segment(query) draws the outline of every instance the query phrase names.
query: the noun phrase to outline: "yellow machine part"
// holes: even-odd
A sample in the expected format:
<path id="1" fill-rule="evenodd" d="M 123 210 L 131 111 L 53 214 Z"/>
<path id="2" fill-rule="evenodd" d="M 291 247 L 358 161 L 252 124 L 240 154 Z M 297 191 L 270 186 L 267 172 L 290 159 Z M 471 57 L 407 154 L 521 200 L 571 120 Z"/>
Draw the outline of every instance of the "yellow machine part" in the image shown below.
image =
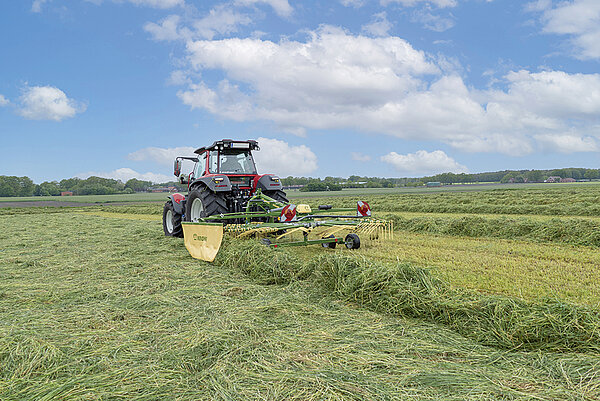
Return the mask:
<path id="1" fill-rule="evenodd" d="M 182 224 L 184 235 L 184 243 L 191 256 L 197 259 L 212 262 L 215 258 L 220 248 L 223 237 L 223 225 L 220 223 L 199 223 L 183 222 Z"/>

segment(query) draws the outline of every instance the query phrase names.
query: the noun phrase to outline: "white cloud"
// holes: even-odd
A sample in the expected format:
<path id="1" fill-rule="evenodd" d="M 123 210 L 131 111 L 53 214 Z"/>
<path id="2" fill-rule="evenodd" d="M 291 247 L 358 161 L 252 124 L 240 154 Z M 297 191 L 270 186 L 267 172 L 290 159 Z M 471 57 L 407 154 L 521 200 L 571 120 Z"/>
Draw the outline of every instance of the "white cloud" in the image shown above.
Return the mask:
<path id="1" fill-rule="evenodd" d="M 372 21 L 368 24 L 367 24 L 362 27 L 362 31 L 370 34 L 374 36 L 387 36 L 389 31 L 392 27 L 392 25 L 387 19 L 386 12 L 382 12 L 374 15 Z"/>
<path id="2" fill-rule="evenodd" d="M 151 161 L 162 165 L 169 166 L 173 165 L 175 158 L 179 156 L 188 156 L 192 157 L 196 156 L 193 151 L 198 148 L 190 147 L 160 148 L 156 147 L 147 147 L 128 154 L 127 159 L 134 161 Z"/>
<path id="3" fill-rule="evenodd" d="M 160 40 L 171 41 L 181 39 L 183 34 L 178 31 L 178 25 L 181 17 L 177 15 L 171 15 L 161 20 L 159 24 L 151 22 L 146 23 L 144 26 L 144 30 L 148 32 L 152 35 L 155 40 Z"/>
<path id="4" fill-rule="evenodd" d="M 460 67 L 443 58 L 429 56 L 398 37 L 375 38 L 351 35 L 339 29 L 325 26 L 310 34 L 305 42 L 282 39 L 279 43 L 258 39 L 228 39 L 208 41 L 188 41 L 187 47 L 190 72 L 200 74 L 207 70 L 216 70 L 225 76 L 218 84 L 209 84 L 196 77 L 187 76 L 187 88 L 177 92 L 183 103 L 235 121 L 271 120 L 280 130 L 300 135 L 311 129 L 353 129 L 365 132 L 381 133 L 405 139 L 439 141 L 468 152 L 498 152 L 513 155 L 525 155 L 536 150 L 536 135 L 568 135 L 583 137 L 598 136 L 597 128 L 600 124 L 600 74 L 570 74 L 559 71 L 513 71 L 494 83 L 505 87 L 501 89 L 477 90 L 467 86 L 459 75 Z"/>
<path id="5" fill-rule="evenodd" d="M 444 152 L 440 150 L 429 152 L 424 150 L 420 150 L 414 153 L 403 155 L 393 152 L 381 157 L 381 160 L 392 165 L 397 171 L 412 174 L 434 174 L 447 172 L 458 173 L 469 172 L 466 167 L 458 163 Z"/>
<path id="6" fill-rule="evenodd" d="M 35 120 L 51 120 L 58 121 L 75 116 L 75 114 L 85 111 L 86 106 L 68 98 L 65 93 L 56 87 L 48 86 L 37 86 L 33 87 L 27 87 L 20 99 L 21 107 L 18 113 L 25 118 Z"/>
<path id="7" fill-rule="evenodd" d="M 249 25 L 252 21 L 248 16 L 239 13 L 225 6 L 218 6 L 210 10 L 207 16 L 194 22 L 193 25 L 197 37 L 211 39 L 217 34 L 221 35 L 236 32 L 239 25 Z"/>
<path id="8" fill-rule="evenodd" d="M 11 102 L 1 94 L 0 95 L 0 107 L 6 106 Z"/>
<path id="9" fill-rule="evenodd" d="M 598 143 L 593 137 L 582 137 L 575 135 L 564 134 L 566 135 L 536 135 L 535 138 L 538 143 L 544 151 L 558 152 L 563 153 L 586 152 L 596 152 L 600 150 Z"/>
<path id="10" fill-rule="evenodd" d="M 210 10 L 208 14 L 202 18 L 188 21 L 189 27 L 182 24 L 182 18 L 177 15 L 170 15 L 157 23 L 149 22 L 144 25 L 144 29 L 152 35 L 155 40 L 163 40 L 167 41 L 180 40 L 205 39 L 212 39 L 218 35 L 224 35 L 236 32 L 240 26 L 249 25 L 252 21 L 249 16 L 239 13 L 226 5 L 220 5 Z"/>
<path id="11" fill-rule="evenodd" d="M 371 160 L 371 156 L 363 154 L 359 152 L 352 152 L 351 155 L 352 160 L 357 161 L 363 162 L 367 162 Z"/>
<path id="12" fill-rule="evenodd" d="M 340 3 L 345 6 L 348 7 L 360 8 L 361 7 L 364 5 L 366 0 L 340 0 Z"/>
<path id="13" fill-rule="evenodd" d="M 45 3 L 49 1 L 50 0 L 34 0 L 32 4 L 31 11 L 34 12 L 39 13 L 42 11 L 42 7 Z"/>
<path id="14" fill-rule="evenodd" d="M 217 41 L 204 41 L 188 42 L 189 61 L 194 70 L 216 69 L 224 71 L 228 79 L 222 81 L 217 88 L 210 88 L 203 82 L 190 85 L 188 89 L 179 93 L 181 100 L 193 108 L 202 108 L 234 120 L 262 119 L 274 121 L 281 127 L 290 129 L 328 127 L 332 118 L 337 120 L 337 124 L 344 123 L 348 112 L 364 112 L 365 108 L 383 106 L 391 97 L 400 96 L 415 89 L 421 84 L 414 76 L 438 73 L 437 67 L 429 61 L 423 52 L 416 51 L 405 41 L 399 38 L 372 38 L 351 36 L 336 28 L 324 27 L 310 34 L 310 40 L 305 43 L 285 40 L 278 43 L 257 39 L 228 39 Z M 254 94 L 245 93 L 229 80 L 241 82 L 252 87 Z"/>
<path id="15" fill-rule="evenodd" d="M 257 140 L 261 149 L 262 150 L 253 152 L 259 173 L 272 173 L 282 177 L 291 176 L 300 176 L 307 175 L 313 172 L 318 168 L 317 157 L 310 148 L 304 145 L 292 146 L 281 140 L 259 137 Z"/>
<path id="16" fill-rule="evenodd" d="M 240 5 L 246 6 L 253 5 L 261 3 L 271 6 L 278 15 L 284 17 L 289 17 L 293 13 L 293 9 L 289 4 L 288 0 L 235 0 L 235 4 Z"/>
<path id="17" fill-rule="evenodd" d="M 124 183 L 130 179 L 134 178 L 155 183 L 162 183 L 176 180 L 175 176 L 169 176 L 164 174 L 148 172 L 144 173 L 140 173 L 130 168 L 121 168 L 108 172 L 90 172 L 77 174 L 76 177 L 84 179 L 93 176 L 104 178 L 108 178 L 122 181 Z"/>
<path id="18" fill-rule="evenodd" d="M 544 24 L 543 32 L 550 34 L 566 35 L 570 36 L 571 48 L 575 57 L 582 59 L 600 59 L 600 1 L 596 0 L 577 0 L 560 2 L 554 7 L 551 1 L 538 0 L 537 2 L 530 3 L 526 6 L 526 10 L 536 12 L 543 12 L 541 19 Z"/>
<path id="19" fill-rule="evenodd" d="M 459 3 L 455 0 L 381 0 L 381 5 L 386 6 L 393 3 L 397 3 L 403 6 L 408 7 L 412 7 L 416 6 L 420 3 L 424 3 L 428 5 L 434 5 L 440 8 L 455 7 Z"/>
<path id="20" fill-rule="evenodd" d="M 437 32 L 443 32 L 455 26 L 455 21 L 449 17 L 444 17 L 439 15 L 435 15 L 428 11 L 421 10 L 415 12 L 412 17 L 413 22 L 421 23 L 424 28 Z"/>

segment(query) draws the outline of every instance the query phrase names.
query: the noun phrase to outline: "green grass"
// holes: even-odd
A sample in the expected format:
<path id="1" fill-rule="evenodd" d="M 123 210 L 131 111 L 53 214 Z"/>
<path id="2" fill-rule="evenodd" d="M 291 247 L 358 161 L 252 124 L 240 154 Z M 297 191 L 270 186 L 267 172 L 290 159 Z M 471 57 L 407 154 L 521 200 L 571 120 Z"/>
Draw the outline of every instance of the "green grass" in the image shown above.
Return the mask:
<path id="1" fill-rule="evenodd" d="M 0 209 L 5 230 L 0 233 L 0 399 L 117 399 L 294 400 L 497 399 L 592 400 L 600 398 L 600 359 L 599 342 L 600 279 L 598 243 L 600 185 L 566 185 L 502 186 L 495 190 L 395 193 L 359 190 L 332 194 L 290 194 L 295 203 L 326 204 L 351 207 L 356 200 L 367 199 L 378 216 L 389 215 L 396 223 L 395 239 L 376 246 L 364 246 L 356 252 L 309 247 L 274 252 L 253 244 L 227 241 L 213 265 L 191 259 L 180 240 L 162 236 L 160 203 L 64 208 Z M 102 196 L 80 202 L 107 202 Z M 129 195 L 116 201 L 141 201 Z"/>
<path id="2" fill-rule="evenodd" d="M 600 396 L 598 380 L 600 358 L 597 354 L 507 351 L 483 345 L 442 325 L 419 318 L 404 318 L 359 307 L 360 303 L 308 281 L 265 285 L 263 273 L 253 276 L 238 265 L 227 267 L 191 260 L 180 239 L 164 238 L 159 222 L 130 220 L 66 213 L 3 216 L 3 223 L 12 229 L 0 232 L 0 399 L 113 399 L 296 400 L 495 399 L 594 400 Z"/>
<path id="3" fill-rule="evenodd" d="M 298 190 L 290 190 L 286 191 L 289 198 L 294 199 L 326 198 L 333 197 L 333 198 L 355 196 L 369 197 L 376 195 L 419 194 L 417 195 L 426 194 L 464 192 L 470 193 L 475 192 L 486 192 L 496 190 L 514 190 L 518 191 L 523 190 L 566 190 L 573 189 L 577 190 L 591 188 L 600 188 L 600 182 L 582 182 L 578 183 L 539 183 L 517 184 L 463 184 L 445 185 L 441 187 L 433 187 L 429 188 L 424 186 L 416 187 L 380 188 L 350 188 L 339 191 L 302 192 Z"/>

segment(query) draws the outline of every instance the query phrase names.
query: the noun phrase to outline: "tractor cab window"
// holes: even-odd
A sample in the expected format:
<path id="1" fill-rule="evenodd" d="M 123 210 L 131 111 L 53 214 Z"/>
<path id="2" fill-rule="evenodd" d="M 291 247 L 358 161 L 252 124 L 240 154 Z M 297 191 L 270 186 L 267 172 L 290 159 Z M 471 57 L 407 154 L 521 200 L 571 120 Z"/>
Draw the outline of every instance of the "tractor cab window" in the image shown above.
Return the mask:
<path id="1" fill-rule="evenodd" d="M 224 151 L 220 153 L 220 173 L 229 174 L 256 174 L 256 169 L 251 154 L 248 152 L 238 152 Z"/>
<path id="2" fill-rule="evenodd" d="M 218 151 L 210 151 L 209 154 L 209 172 L 212 173 L 218 173 Z"/>

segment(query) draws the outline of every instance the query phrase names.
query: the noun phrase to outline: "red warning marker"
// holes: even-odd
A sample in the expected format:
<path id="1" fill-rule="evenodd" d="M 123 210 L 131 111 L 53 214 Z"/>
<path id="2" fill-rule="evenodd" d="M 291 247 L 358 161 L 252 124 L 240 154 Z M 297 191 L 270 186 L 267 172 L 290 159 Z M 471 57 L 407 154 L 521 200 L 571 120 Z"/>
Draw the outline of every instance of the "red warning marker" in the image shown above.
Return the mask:
<path id="1" fill-rule="evenodd" d="M 357 216 L 370 217 L 371 215 L 371 209 L 368 203 L 362 201 L 358 201 L 357 204 Z"/>
<path id="2" fill-rule="evenodd" d="M 290 204 L 291 205 L 286 205 L 283 209 L 281 213 L 280 220 L 280 222 L 289 222 L 294 220 L 296 216 L 296 205 Z"/>

